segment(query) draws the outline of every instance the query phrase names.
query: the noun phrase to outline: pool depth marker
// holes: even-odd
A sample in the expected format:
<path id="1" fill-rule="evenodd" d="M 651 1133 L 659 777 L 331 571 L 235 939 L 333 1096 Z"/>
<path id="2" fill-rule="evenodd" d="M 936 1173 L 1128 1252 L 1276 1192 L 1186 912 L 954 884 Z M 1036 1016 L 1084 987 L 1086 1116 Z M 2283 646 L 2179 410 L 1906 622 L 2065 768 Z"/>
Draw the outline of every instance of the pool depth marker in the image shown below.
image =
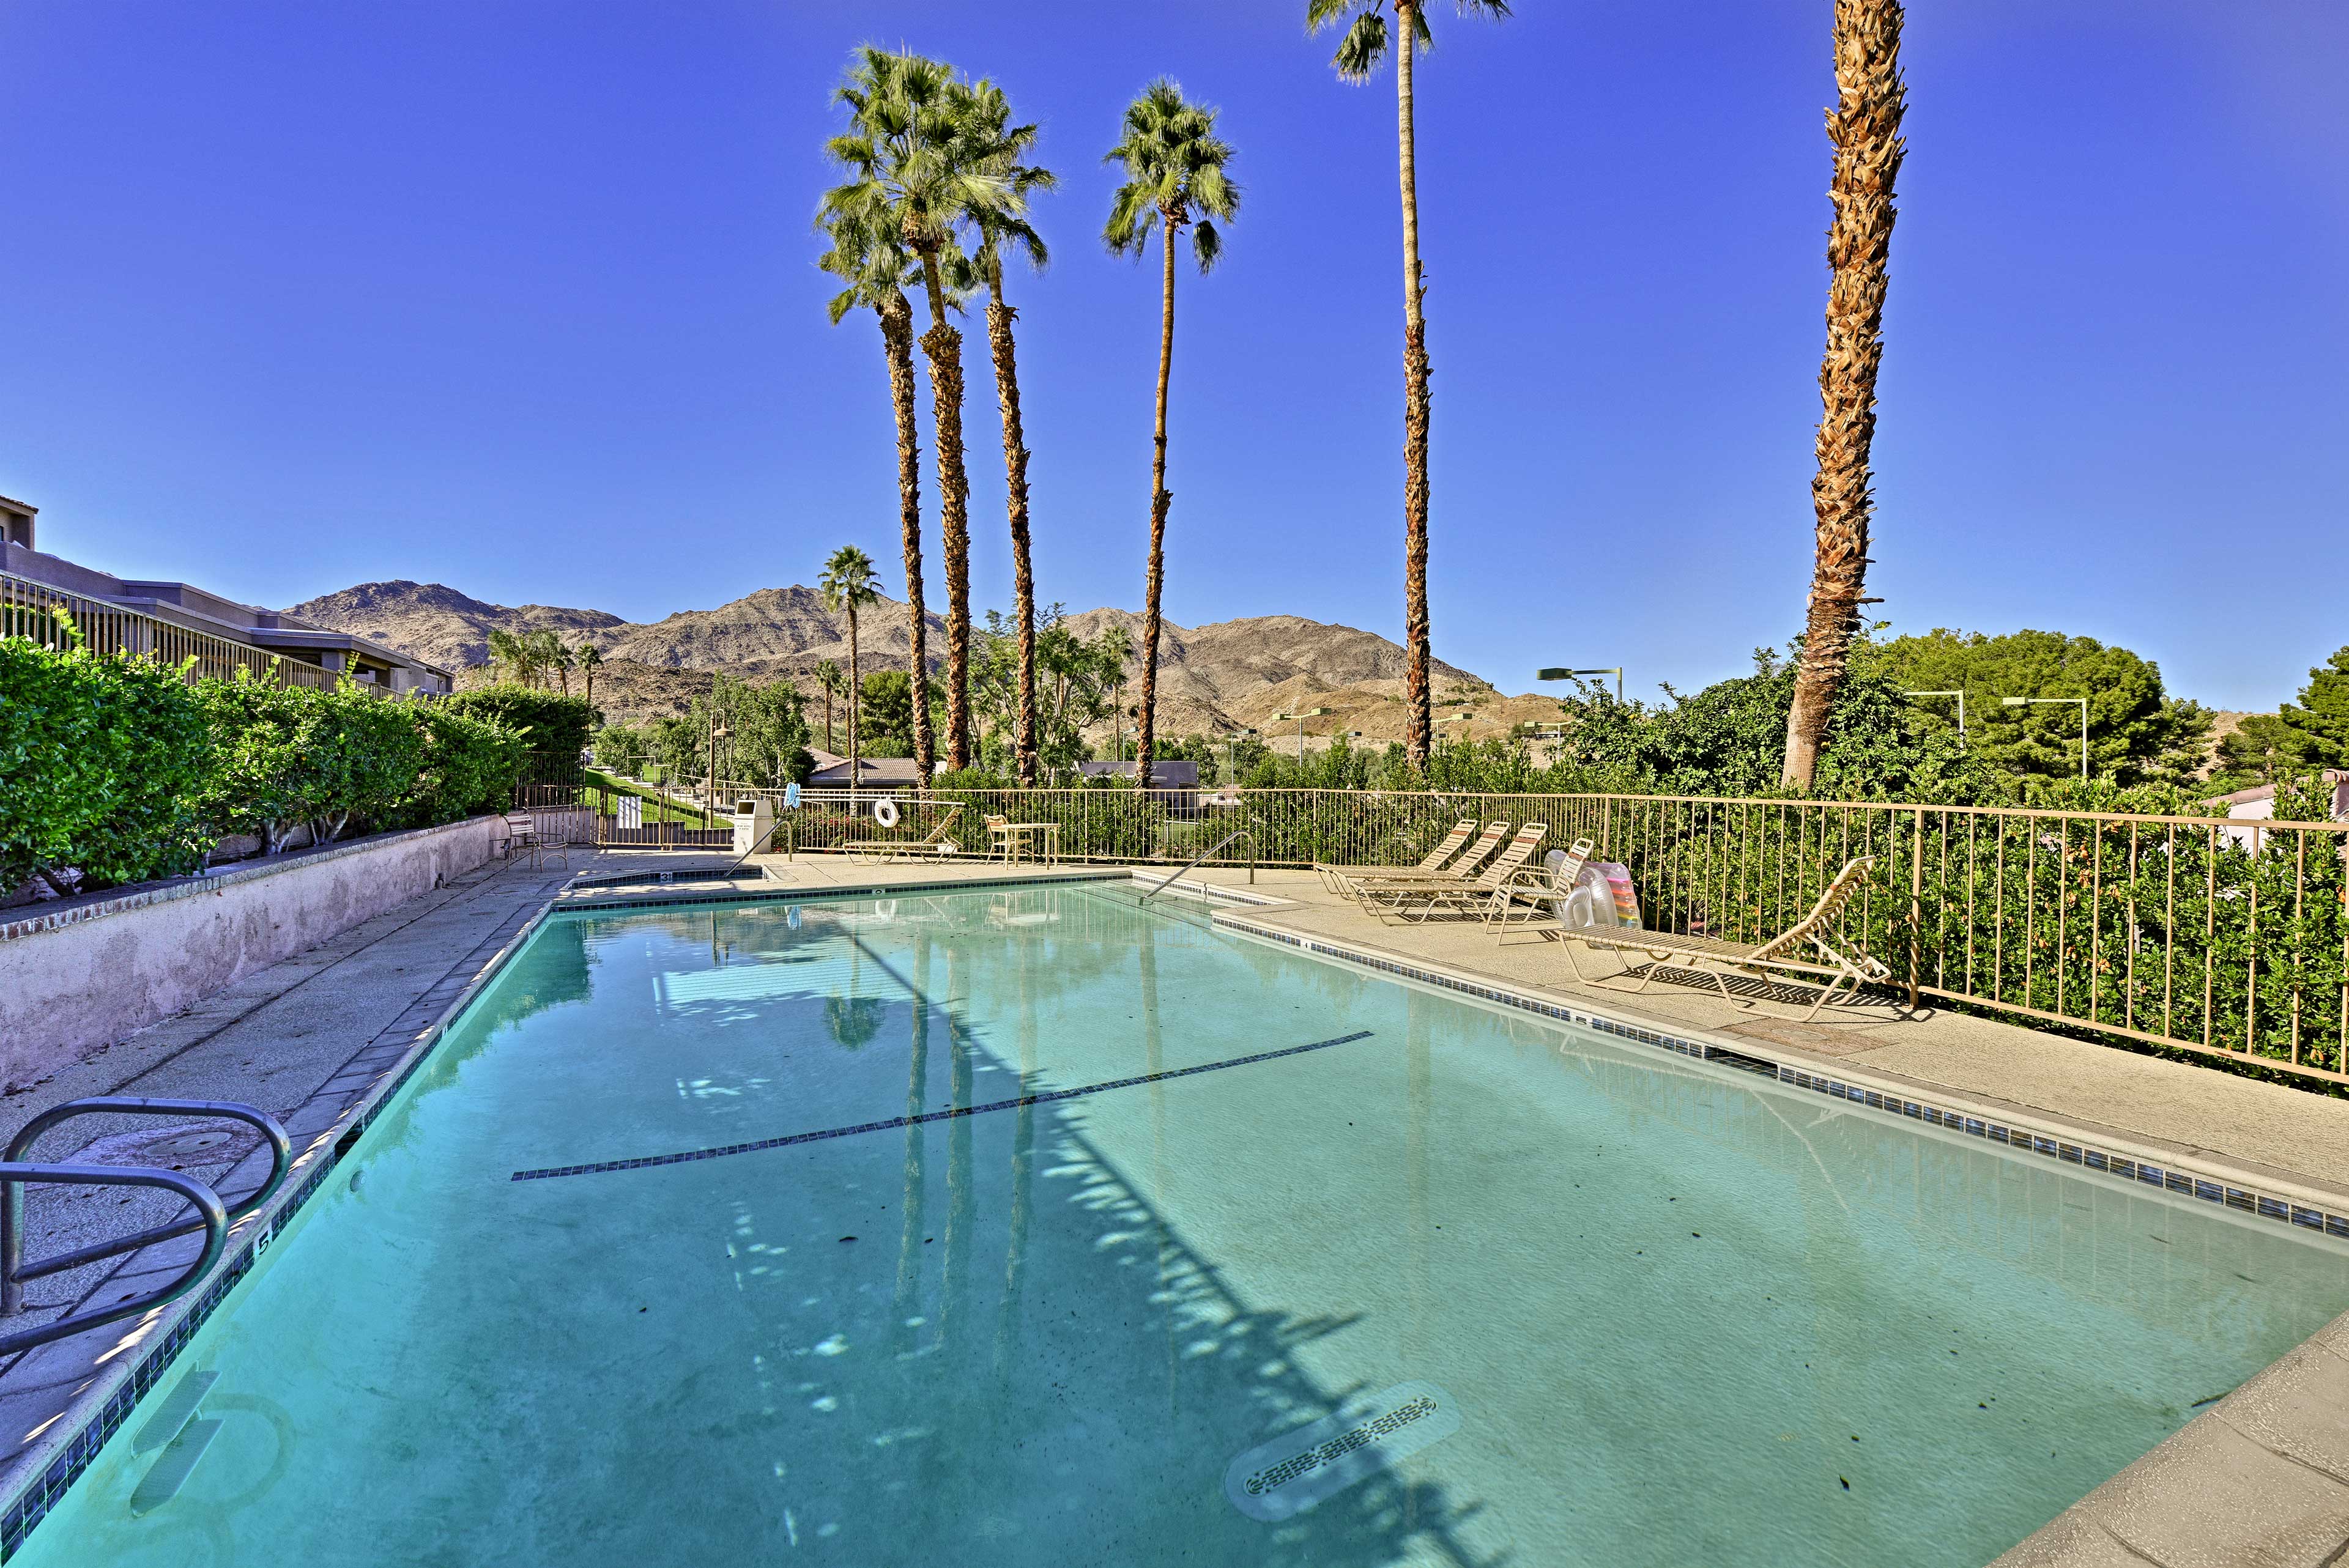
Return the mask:
<path id="1" fill-rule="evenodd" d="M 1291 1057 L 1372 1037 L 1373 1031 L 1361 1031 L 1344 1036 L 1176 1069 L 1167 1069 L 1073 1088 L 1031 1094 L 987 1103 L 671 1154 L 514 1171 L 510 1179 L 514 1181 L 646 1168 L 706 1160 L 1042 1104 Z"/>

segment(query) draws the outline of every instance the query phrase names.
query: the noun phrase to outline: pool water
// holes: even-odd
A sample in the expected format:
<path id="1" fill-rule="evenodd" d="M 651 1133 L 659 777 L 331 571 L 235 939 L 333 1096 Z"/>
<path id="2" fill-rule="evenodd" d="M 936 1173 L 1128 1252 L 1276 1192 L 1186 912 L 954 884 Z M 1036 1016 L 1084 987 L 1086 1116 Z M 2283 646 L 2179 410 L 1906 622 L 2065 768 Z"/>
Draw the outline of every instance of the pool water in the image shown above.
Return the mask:
<path id="1" fill-rule="evenodd" d="M 1202 914 L 1106 886 L 557 916 L 511 963 L 20 1554 L 41 1568 L 518 1563 L 1157 1564 L 1979 1564 L 1998 1554 L 2349 1305 L 2349 1249 L 1606 1037 L 1408 985 L 1212 928 Z M 130 1439 L 184 1377 L 208 1372 L 206 1448 L 174 1495 Z"/>

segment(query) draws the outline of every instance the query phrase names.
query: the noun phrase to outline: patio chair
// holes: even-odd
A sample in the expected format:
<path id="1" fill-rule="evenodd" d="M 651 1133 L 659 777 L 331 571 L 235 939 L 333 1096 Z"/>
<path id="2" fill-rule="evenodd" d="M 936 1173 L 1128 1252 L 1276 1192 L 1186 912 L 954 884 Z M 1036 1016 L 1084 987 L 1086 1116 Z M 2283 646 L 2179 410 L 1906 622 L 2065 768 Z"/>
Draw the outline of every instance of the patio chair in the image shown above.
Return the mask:
<path id="1" fill-rule="evenodd" d="M 1008 817 L 1000 814 L 984 814 L 981 820 L 989 836 L 988 857 L 990 861 L 1001 857 L 1008 862 L 1011 857 L 1016 838 Z"/>
<path id="2" fill-rule="evenodd" d="M 1511 929 L 1524 930 L 1530 924 L 1546 931 L 1546 924 L 1557 924 L 1555 916 L 1546 916 L 1548 907 L 1571 896 L 1585 865 L 1595 851 L 1595 841 L 1586 838 L 1577 841 L 1552 867 L 1524 866 L 1495 892 L 1485 915 L 1487 924 L 1498 923 L 1502 942 Z M 1516 917 L 1521 906 L 1526 913 L 1526 920 L 1520 923 Z"/>
<path id="3" fill-rule="evenodd" d="M 1451 863 L 1433 868 L 1401 867 L 1382 872 L 1361 869 L 1342 878 L 1343 894 L 1361 902 L 1367 889 L 1456 885 L 1469 882 L 1507 844 L 1511 824 L 1506 819 L 1487 822 L 1475 839 Z"/>
<path id="4" fill-rule="evenodd" d="M 506 838 L 504 849 L 505 858 L 512 861 L 527 858 L 530 863 L 537 864 L 539 852 L 535 818 L 532 812 L 523 810 L 508 811 L 504 817 Z"/>
<path id="5" fill-rule="evenodd" d="M 546 861 L 560 858 L 566 868 L 570 865 L 568 851 L 574 836 L 577 814 L 569 808 L 543 808 L 533 810 L 533 863 L 543 865 Z"/>
<path id="6" fill-rule="evenodd" d="M 894 840 L 866 839 L 845 841 L 839 848 L 855 860 L 912 859 L 937 856 L 950 851 L 945 834 L 961 809 L 960 803 L 948 806 L 927 835 L 918 840 L 898 839 Z"/>
<path id="7" fill-rule="evenodd" d="M 1347 865 L 1315 861 L 1313 868 L 1329 892 L 1341 897 L 1351 895 L 1351 882 L 1358 877 L 1407 877 L 1414 873 L 1434 873 L 1472 839 L 1479 825 L 1474 817 L 1457 821 L 1439 843 L 1414 866 Z"/>
<path id="8" fill-rule="evenodd" d="M 1744 944 L 1717 938 L 1620 927 L 1561 927 L 1559 933 L 1568 942 L 1568 955 L 1578 979 L 1594 985 L 1602 983 L 1584 975 L 1570 944 L 1577 942 L 1625 954 L 1644 953 L 1651 959 L 1638 990 L 1642 991 L 1676 959 L 1693 972 L 1700 961 L 1766 976 L 1785 975 L 1816 985 L 1816 975 L 1827 977 L 1803 1021 L 1811 1021 L 1847 985 L 1847 996 L 1856 995 L 1863 984 L 1890 982 L 1892 971 L 1874 956 L 1856 948 L 1848 952 L 1829 939 L 1828 928 L 1864 881 L 1876 858 L 1860 856 L 1847 862 L 1805 917 L 1778 935 L 1759 944 Z M 1731 993 L 1722 969 L 1707 970 L 1724 999 L 1740 1006 L 1753 1005 Z M 1633 966 L 1626 955 L 1622 971 L 1606 980 L 1619 979 Z M 1797 956 L 1807 946 L 1813 955 Z"/>
<path id="9" fill-rule="evenodd" d="M 1523 868 L 1547 832 L 1547 824 L 1529 822 L 1522 825 L 1506 848 L 1476 876 L 1447 883 L 1432 882 L 1363 882 L 1361 886 L 1362 908 L 1382 920 L 1392 917 L 1422 923 L 1439 913 L 1464 913 L 1490 903 L 1494 896 Z"/>

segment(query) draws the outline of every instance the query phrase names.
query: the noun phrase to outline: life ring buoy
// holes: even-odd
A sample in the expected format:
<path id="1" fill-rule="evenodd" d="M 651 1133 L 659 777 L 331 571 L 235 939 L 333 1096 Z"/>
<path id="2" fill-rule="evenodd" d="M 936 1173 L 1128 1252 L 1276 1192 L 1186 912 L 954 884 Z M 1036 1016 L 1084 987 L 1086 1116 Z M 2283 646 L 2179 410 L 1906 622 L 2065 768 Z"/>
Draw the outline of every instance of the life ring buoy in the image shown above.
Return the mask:
<path id="1" fill-rule="evenodd" d="M 884 829 L 893 829 L 898 825 L 900 815 L 898 808 L 892 798 L 885 796 L 877 800 L 873 809 L 875 821 Z"/>

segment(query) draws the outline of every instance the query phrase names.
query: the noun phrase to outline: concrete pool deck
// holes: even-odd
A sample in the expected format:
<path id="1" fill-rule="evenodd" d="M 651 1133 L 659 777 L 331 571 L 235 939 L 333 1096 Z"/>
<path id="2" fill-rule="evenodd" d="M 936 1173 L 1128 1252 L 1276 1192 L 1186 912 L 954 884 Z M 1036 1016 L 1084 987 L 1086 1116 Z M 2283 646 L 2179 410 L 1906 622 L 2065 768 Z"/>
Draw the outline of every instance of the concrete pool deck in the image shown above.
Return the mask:
<path id="1" fill-rule="evenodd" d="M 1878 999 L 1831 1010 L 1807 1026 L 1786 1006 L 1739 1009 L 1709 990 L 1659 986 L 1643 995 L 1578 982 L 1557 944 L 1496 938 L 1474 923 L 1383 926 L 1327 893 L 1310 872 L 1212 868 L 1185 880 L 1225 899 L 1224 922 L 1343 950 L 1360 961 L 1392 964 L 1659 1031 L 1684 1033 L 1826 1075 L 2125 1147 L 2349 1212 L 2349 1102 L 1974 1016 L 1937 1011 L 1913 1017 Z M 969 861 L 857 862 L 838 856 L 761 857 L 735 882 L 713 880 L 731 857 L 706 852 L 574 851 L 570 866 L 490 865 L 233 985 L 0 1103 L 9 1133 L 44 1108 L 86 1095 L 114 1093 L 241 1099 L 282 1116 L 299 1152 L 390 1092 L 394 1077 L 547 909 L 626 902 L 672 904 L 931 885 L 1161 876 L 1148 868 L 1064 866 L 1056 871 Z M 2211 1408 L 2001 1560 L 2016 1564 L 2349 1563 L 2349 1321 L 2337 1322 Z M 70 1430 L 106 1380 L 105 1360 L 136 1341 L 119 1324 L 29 1352 L 0 1367 L 0 1491 L 16 1497 L 32 1461 L 53 1467 L 54 1432 Z M 160 1199 L 100 1205 L 59 1195 L 33 1206 L 31 1254 L 40 1255 L 162 1218 Z M 185 1242 L 35 1283 L 36 1322 L 163 1268 L 156 1258 Z M 51 1134 L 39 1153 L 52 1160 L 138 1124 L 98 1116 Z M 187 1167 L 226 1190 L 243 1190 L 259 1157 L 245 1146 L 227 1162 Z M 285 1191 L 255 1219 L 274 1224 Z M 1613 965 L 1602 955 L 1584 962 L 1595 975 Z"/>

